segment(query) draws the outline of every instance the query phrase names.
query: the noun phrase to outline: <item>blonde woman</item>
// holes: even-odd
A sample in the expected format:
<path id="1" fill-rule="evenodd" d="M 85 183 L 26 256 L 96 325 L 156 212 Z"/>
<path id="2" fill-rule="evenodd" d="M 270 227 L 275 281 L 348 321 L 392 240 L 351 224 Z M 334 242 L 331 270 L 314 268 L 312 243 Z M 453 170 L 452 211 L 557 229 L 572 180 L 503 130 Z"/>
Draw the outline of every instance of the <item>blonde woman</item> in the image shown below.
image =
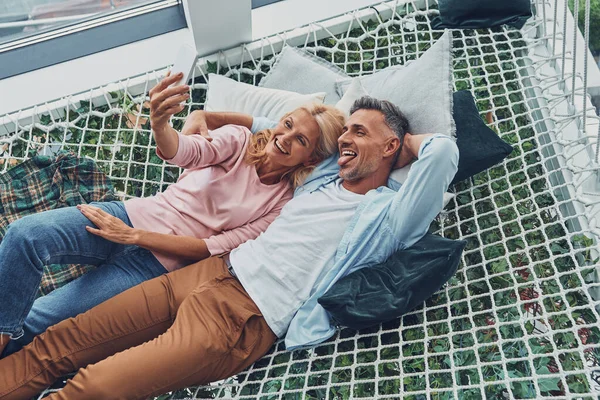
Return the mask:
<path id="1" fill-rule="evenodd" d="M 189 91 L 188 86 L 171 86 L 180 76 L 168 76 L 150 91 L 151 121 L 158 154 L 162 159 L 185 169 L 179 180 L 164 192 L 151 197 L 59 209 L 25 217 L 12 223 L 0 246 L 0 350 L 4 357 L 18 350 L 47 328 L 65 319 L 75 316 L 140 283 L 177 269 L 192 262 L 227 253 L 245 241 L 255 238 L 276 218 L 285 203 L 291 199 L 293 187 L 300 185 L 316 164 L 337 151 L 337 140 L 344 124 L 344 117 L 337 109 L 323 105 L 310 105 L 299 108 L 284 116 L 274 128 L 251 135 L 252 117 L 234 114 L 225 115 L 228 121 L 237 123 L 212 131 L 211 135 L 181 135 L 168 124 L 170 116 L 182 110 Z M 77 263 L 98 265 L 96 269 L 46 296 L 34 300 L 45 265 Z M 221 126 L 221 113 L 206 117 L 209 128 Z"/>

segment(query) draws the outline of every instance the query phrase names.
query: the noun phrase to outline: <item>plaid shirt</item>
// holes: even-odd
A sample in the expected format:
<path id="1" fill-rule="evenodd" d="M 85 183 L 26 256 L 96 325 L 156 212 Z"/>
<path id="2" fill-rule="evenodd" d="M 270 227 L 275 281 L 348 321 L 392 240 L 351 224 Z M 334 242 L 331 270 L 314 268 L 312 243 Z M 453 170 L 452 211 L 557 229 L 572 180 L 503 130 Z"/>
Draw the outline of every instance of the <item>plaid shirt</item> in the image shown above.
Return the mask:
<path id="1" fill-rule="evenodd" d="M 95 162 L 88 158 L 80 158 L 67 151 L 60 151 L 54 156 L 36 156 L 16 166 L 0 176 L 0 243 L 10 223 L 24 216 L 34 213 L 96 201 L 107 201 L 118 200 L 113 191 L 112 184 L 107 176 L 99 170 Z M 77 265 L 50 265 L 45 267 L 40 287 L 39 294 L 44 295 L 91 270 L 93 266 Z"/>

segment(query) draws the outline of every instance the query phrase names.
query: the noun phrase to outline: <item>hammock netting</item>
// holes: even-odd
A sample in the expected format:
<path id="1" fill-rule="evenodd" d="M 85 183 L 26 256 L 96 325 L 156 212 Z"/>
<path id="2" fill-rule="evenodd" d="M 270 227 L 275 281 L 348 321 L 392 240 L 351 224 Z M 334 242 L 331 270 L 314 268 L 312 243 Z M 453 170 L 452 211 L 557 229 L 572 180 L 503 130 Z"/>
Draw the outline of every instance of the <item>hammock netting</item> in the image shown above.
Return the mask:
<path id="1" fill-rule="evenodd" d="M 379 398 L 434 399 L 482 399 L 595 398 L 600 391 L 600 335 L 598 305 L 598 232 L 587 223 L 597 217 L 589 213 L 595 205 L 577 198 L 577 173 L 591 169 L 590 165 L 577 166 L 564 157 L 570 146 L 581 146 L 583 142 L 566 140 L 559 129 L 542 129 L 552 122 L 560 129 L 567 119 L 548 111 L 568 96 L 547 93 L 545 83 L 571 77 L 545 73 L 541 63 L 530 56 L 548 38 L 539 35 L 542 18 L 538 14 L 520 30 L 504 27 L 491 30 L 453 30 L 454 89 L 472 91 L 480 111 L 500 137 L 515 148 L 506 161 L 450 188 L 456 195 L 431 226 L 431 232 L 468 242 L 457 274 L 426 303 L 401 318 L 370 329 L 358 331 L 343 329 L 332 339 L 310 350 L 287 352 L 279 341 L 266 356 L 238 376 L 207 386 L 184 389 L 159 398 L 318 399 Z M 0 138 L 1 172 L 36 154 L 50 154 L 62 148 L 95 159 L 125 197 L 153 195 L 175 181 L 181 171 L 157 158 L 148 120 L 147 93 L 166 71 L 162 69 L 5 116 L 10 122 L 8 135 Z M 444 32 L 431 29 L 431 19 L 438 14 L 435 3 L 395 1 L 344 15 L 343 30 L 324 21 L 278 34 L 198 62 L 188 108 L 172 118 L 175 128 L 180 128 L 189 112 L 203 107 L 208 72 L 214 72 L 255 85 L 265 76 L 284 42 L 306 49 L 346 70 L 353 77 L 417 59 Z"/>

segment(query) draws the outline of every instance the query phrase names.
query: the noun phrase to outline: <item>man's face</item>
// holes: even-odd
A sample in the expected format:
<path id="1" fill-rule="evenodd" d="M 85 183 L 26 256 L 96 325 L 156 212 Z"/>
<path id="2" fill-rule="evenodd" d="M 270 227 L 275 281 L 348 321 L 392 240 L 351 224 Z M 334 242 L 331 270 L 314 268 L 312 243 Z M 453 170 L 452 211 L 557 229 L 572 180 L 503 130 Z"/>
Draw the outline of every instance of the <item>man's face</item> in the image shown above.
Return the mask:
<path id="1" fill-rule="evenodd" d="M 383 114 L 376 110 L 372 110 L 360 109 L 353 113 L 349 118 L 343 129 L 343 133 L 338 140 L 340 157 L 337 162 L 340 167 L 339 176 L 345 180 L 352 182 L 367 178 L 376 172 L 382 165 L 384 161 L 384 153 L 387 145 L 395 135 L 385 122 Z"/>

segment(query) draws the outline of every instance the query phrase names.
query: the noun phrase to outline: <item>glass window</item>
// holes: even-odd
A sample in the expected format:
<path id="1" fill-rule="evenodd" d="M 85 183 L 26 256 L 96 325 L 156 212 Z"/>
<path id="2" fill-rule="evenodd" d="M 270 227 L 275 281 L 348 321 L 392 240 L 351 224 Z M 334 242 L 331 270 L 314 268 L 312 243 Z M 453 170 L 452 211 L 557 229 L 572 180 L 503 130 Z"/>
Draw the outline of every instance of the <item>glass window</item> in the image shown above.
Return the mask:
<path id="1" fill-rule="evenodd" d="M 0 44 L 5 43 L 51 30 L 92 18 L 151 3 L 161 2 L 156 0 L 1 0 L 0 5 Z"/>
<path id="2" fill-rule="evenodd" d="M 182 0 L 0 0 L 0 79 L 6 78 L 99 52 L 187 27 Z M 252 8 L 262 7 L 282 0 L 251 0 Z M 206 10 L 210 12 L 210 2 L 205 0 Z"/>

